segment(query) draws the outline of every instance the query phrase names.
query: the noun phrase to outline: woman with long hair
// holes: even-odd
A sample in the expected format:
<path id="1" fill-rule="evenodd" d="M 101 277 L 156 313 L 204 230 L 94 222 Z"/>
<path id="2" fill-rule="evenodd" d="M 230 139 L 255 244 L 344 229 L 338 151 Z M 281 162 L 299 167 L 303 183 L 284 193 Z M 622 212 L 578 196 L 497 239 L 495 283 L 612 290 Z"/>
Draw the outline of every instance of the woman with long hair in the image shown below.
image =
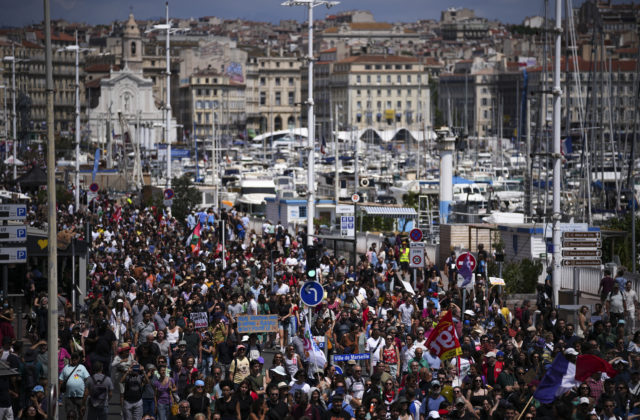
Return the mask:
<path id="1" fill-rule="evenodd" d="M 393 337 L 391 334 L 387 334 L 385 339 L 385 343 L 382 349 L 382 358 L 384 362 L 389 366 L 389 373 L 395 381 L 397 377 L 398 373 L 398 365 L 400 358 L 400 354 Z"/>
<path id="2" fill-rule="evenodd" d="M 171 413 L 170 409 L 173 402 L 173 397 L 172 393 L 176 391 L 176 387 L 172 379 L 166 375 L 166 367 L 162 366 L 158 368 L 158 378 L 154 379 L 152 383 L 155 393 L 155 403 L 158 420 L 168 420 Z"/>
<path id="3" fill-rule="evenodd" d="M 470 402 L 472 406 L 477 407 L 482 407 L 483 401 L 484 400 L 490 397 L 489 391 L 484 384 L 483 379 L 479 374 L 473 377 L 470 389 L 468 390 L 466 399 Z"/>
<path id="4" fill-rule="evenodd" d="M 177 344 L 181 338 L 183 331 L 181 327 L 177 325 L 176 318 L 174 315 L 169 318 L 169 324 L 166 331 L 166 338 L 172 350 L 175 350 Z"/>

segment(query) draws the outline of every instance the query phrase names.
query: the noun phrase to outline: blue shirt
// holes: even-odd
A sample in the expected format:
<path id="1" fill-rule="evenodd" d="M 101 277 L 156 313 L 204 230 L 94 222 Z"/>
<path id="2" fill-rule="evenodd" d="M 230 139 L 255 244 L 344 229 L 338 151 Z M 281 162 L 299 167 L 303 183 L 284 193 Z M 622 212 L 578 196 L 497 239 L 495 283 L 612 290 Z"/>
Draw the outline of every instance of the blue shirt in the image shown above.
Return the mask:
<path id="1" fill-rule="evenodd" d="M 59 376 L 59 380 L 66 381 L 66 397 L 83 397 L 85 390 L 85 381 L 90 375 L 86 369 L 81 363 L 76 367 L 69 365 L 65 366 Z"/>

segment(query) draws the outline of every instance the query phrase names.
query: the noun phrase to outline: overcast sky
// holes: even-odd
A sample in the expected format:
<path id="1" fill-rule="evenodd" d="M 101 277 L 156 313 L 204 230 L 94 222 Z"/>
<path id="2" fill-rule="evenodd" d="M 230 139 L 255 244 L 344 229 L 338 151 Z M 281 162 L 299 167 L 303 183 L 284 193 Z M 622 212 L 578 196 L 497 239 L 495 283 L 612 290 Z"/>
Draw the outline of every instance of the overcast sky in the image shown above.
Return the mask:
<path id="1" fill-rule="evenodd" d="M 543 0 L 377 0 L 343 0 L 341 4 L 331 9 L 330 13 L 355 9 L 370 10 L 378 22 L 409 22 L 427 18 L 439 19 L 440 11 L 448 7 L 466 7 L 474 9 L 478 16 L 499 20 L 506 23 L 521 23 L 524 17 L 543 14 Z M 225 18 L 240 18 L 252 20 L 277 22 L 282 19 L 306 20 L 305 7 L 280 7 L 281 0 L 172 0 L 170 4 L 170 13 L 172 17 L 184 18 L 206 16 L 217 16 Z M 140 19 L 164 16 L 164 0 L 51 0 L 51 13 L 53 19 L 62 18 L 70 21 L 94 24 L 108 24 L 115 20 L 126 20 L 130 10 Z M 0 0 L 0 26 L 21 26 L 42 21 L 43 17 L 43 0 Z M 327 13 L 326 7 L 317 7 L 314 12 L 316 16 L 321 17 Z M 574 7 L 583 0 L 573 0 Z M 553 9 L 555 1 L 551 0 L 549 8 Z"/>

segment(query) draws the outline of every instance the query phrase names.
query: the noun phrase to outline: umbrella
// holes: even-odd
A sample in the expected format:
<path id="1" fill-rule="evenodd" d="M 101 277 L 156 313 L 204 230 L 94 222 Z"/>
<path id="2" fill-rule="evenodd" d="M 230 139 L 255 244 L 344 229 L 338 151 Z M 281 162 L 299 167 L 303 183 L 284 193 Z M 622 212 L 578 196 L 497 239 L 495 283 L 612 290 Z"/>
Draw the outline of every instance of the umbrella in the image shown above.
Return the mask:
<path id="1" fill-rule="evenodd" d="M 14 156 L 12 156 L 10 157 L 4 161 L 4 164 L 10 165 L 14 165 Z M 15 165 L 18 166 L 23 166 L 24 164 L 23 162 L 18 159 L 15 159 Z"/>

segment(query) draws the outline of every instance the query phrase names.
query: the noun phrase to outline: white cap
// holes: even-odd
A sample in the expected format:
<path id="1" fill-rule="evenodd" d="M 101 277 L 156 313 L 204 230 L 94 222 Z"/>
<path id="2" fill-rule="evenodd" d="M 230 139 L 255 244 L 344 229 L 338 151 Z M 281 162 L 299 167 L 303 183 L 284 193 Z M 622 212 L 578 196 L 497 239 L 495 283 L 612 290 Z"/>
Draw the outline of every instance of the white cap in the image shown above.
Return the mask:
<path id="1" fill-rule="evenodd" d="M 579 400 L 579 405 L 582 404 L 590 404 L 590 402 L 589 398 L 585 397 L 581 397 Z"/>
<path id="2" fill-rule="evenodd" d="M 488 358 L 492 358 L 491 357 L 495 358 L 496 357 L 496 353 L 492 351 L 485 354 L 487 355 L 484 355 Z"/>
<path id="3" fill-rule="evenodd" d="M 434 410 L 433 410 L 429 412 L 428 418 L 433 419 L 437 419 L 441 418 L 441 417 L 438 411 Z"/>
<path id="4" fill-rule="evenodd" d="M 565 355 L 578 356 L 579 354 L 574 348 L 570 347 L 563 351 Z"/>

